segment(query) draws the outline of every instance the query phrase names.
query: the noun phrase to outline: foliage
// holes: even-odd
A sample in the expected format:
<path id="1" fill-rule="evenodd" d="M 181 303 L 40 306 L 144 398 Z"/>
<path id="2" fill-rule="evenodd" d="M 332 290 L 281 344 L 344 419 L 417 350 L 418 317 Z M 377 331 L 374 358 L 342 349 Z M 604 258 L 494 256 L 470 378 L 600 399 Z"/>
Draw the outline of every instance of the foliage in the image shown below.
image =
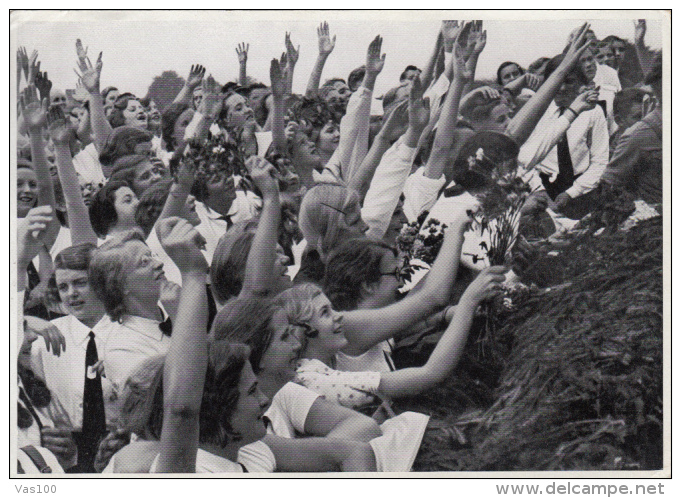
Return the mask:
<path id="1" fill-rule="evenodd" d="M 155 76 L 147 92 L 146 98 L 154 101 L 161 112 L 170 105 L 181 90 L 186 81 L 174 71 L 165 71 L 159 76 Z"/>

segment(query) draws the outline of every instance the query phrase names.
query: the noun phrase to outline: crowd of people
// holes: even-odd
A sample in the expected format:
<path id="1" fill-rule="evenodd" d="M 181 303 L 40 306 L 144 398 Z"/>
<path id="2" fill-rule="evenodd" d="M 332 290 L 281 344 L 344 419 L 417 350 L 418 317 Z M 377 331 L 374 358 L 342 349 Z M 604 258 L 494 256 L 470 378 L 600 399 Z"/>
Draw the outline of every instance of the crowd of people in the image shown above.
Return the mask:
<path id="1" fill-rule="evenodd" d="M 318 27 L 318 55 L 304 95 L 292 92 L 293 74 L 300 52 L 286 33 L 284 55 L 270 60 L 270 82 L 256 82 L 248 75 L 249 43 L 237 46 L 239 81 L 219 84 L 200 63 L 192 66 L 180 93 L 166 106 L 99 82 L 106 55 L 93 56 L 76 40 L 77 89 L 66 92 L 54 89 L 36 52 L 20 48 L 17 55 L 17 259 L 18 305 L 17 472 L 120 473 L 410 471 L 431 425 L 427 414 L 395 411 L 392 400 L 430 390 L 454 371 L 466 342 L 477 308 L 523 270 L 469 253 L 465 247 L 479 243 L 475 214 L 490 207 L 500 184 L 520 177 L 529 190 L 516 230 L 529 226 L 541 239 L 590 212 L 603 189 L 621 189 L 655 207 L 662 203 L 662 59 L 645 46 L 646 22 L 634 22 L 634 43 L 611 35 L 599 39 L 587 23 L 574 30 L 561 55 L 547 54 L 526 68 L 511 60 L 500 65 L 494 82 L 475 81 L 476 63 L 489 42 L 482 22 L 443 21 L 424 66 L 408 65 L 393 88 L 380 97 L 373 94 L 385 62 L 381 36 L 374 37 L 364 54 L 342 54 L 357 59 L 358 67 L 345 78 L 335 75 L 321 84 L 325 63 L 334 53 L 336 39 L 326 21 Z M 405 224 L 424 221 L 427 213 L 445 226 L 443 243 L 426 276 L 408 289 L 396 240 Z M 398 368 L 391 354 L 396 343 L 435 324 L 444 331 L 424 365 Z M 513 251 L 531 252 L 532 245 L 519 235 Z M 382 98 L 383 117 L 371 115 L 372 99 Z"/>

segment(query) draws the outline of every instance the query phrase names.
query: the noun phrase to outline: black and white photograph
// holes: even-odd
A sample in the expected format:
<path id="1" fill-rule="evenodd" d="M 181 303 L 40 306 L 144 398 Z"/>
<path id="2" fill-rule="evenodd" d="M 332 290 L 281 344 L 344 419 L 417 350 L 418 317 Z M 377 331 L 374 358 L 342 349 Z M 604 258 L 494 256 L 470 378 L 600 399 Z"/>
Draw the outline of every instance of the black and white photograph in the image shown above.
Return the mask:
<path id="1" fill-rule="evenodd" d="M 573 476 L 567 494 L 597 494 L 582 477 L 618 478 L 616 494 L 661 494 L 671 467 L 671 10 L 515 11 L 248 10 L 174 11 L 11 10 L 9 14 L 10 228 L 9 474 L 20 495 L 27 477 L 102 478 L 211 474 L 215 477 L 398 477 Z M 555 481 L 537 480 L 537 490 L 488 484 L 477 495 L 561 494 Z M 70 482 L 53 480 L 63 493 Z M 642 492 L 626 478 L 641 479 Z"/>

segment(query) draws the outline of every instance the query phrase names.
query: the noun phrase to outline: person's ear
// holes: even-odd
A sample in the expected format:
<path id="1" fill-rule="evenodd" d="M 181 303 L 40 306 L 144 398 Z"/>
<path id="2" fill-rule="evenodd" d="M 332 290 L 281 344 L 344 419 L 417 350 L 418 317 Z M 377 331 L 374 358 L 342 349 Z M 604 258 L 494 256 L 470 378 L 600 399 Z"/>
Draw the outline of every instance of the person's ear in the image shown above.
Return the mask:
<path id="1" fill-rule="evenodd" d="M 360 293 L 361 299 L 365 299 L 371 296 L 375 293 L 378 286 L 380 282 L 362 282 L 360 286 Z"/>

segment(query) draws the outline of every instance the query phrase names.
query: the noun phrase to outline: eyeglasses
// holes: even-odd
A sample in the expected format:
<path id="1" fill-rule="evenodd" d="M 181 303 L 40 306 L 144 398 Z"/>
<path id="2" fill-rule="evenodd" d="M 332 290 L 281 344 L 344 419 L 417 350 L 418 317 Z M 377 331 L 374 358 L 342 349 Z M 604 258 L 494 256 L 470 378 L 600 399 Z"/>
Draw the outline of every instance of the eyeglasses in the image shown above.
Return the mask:
<path id="1" fill-rule="evenodd" d="M 388 272 L 381 272 L 380 275 L 383 276 L 393 276 L 397 279 L 395 280 L 401 281 L 402 279 L 402 272 L 400 268 L 399 267 L 395 267 L 392 271 Z"/>
<path id="2" fill-rule="evenodd" d="M 346 215 L 345 211 L 342 210 L 334 206 L 321 202 L 320 203 L 320 204 L 345 215 Z"/>

